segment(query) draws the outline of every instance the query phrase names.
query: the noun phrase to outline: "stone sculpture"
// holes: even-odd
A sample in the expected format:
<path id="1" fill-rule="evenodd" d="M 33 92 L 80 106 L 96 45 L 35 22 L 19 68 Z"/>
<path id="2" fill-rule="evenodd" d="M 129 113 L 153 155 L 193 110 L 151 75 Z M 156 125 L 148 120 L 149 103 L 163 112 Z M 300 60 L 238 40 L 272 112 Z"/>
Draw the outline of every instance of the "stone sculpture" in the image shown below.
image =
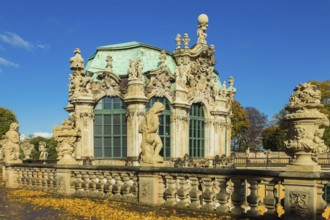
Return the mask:
<path id="1" fill-rule="evenodd" d="M 176 49 L 180 49 L 181 45 L 181 35 L 179 34 L 178 33 L 175 40 L 176 42 L 176 47 L 177 45 Z"/>
<path id="2" fill-rule="evenodd" d="M 19 163 L 23 162 L 19 159 L 20 149 L 19 145 L 20 143 L 20 137 L 18 131 L 19 126 L 18 123 L 15 122 L 11 124 L 10 127 L 9 131 L 6 132 L 5 137 L 4 153 L 5 157 L 5 162 L 10 163 Z"/>
<path id="3" fill-rule="evenodd" d="M 74 155 L 75 149 L 75 143 L 79 140 L 80 136 L 80 130 L 76 129 L 72 120 L 63 120 L 61 126 L 55 126 L 53 130 L 53 136 L 58 143 L 58 144 L 57 148 L 56 148 L 59 161 L 57 162 L 60 164 L 76 164 L 75 153 Z"/>
<path id="4" fill-rule="evenodd" d="M 143 65 L 143 61 L 141 60 L 130 60 L 130 64 L 128 70 L 128 80 L 142 79 Z"/>
<path id="5" fill-rule="evenodd" d="M 190 39 L 187 33 L 185 33 L 183 39 L 182 40 L 184 44 L 184 48 L 186 49 L 190 47 L 189 46 Z"/>
<path id="6" fill-rule="evenodd" d="M 149 164 L 163 163 L 163 159 L 159 154 L 163 146 L 163 144 L 157 132 L 159 125 L 159 116 L 162 112 L 164 110 L 164 106 L 163 104 L 159 102 L 155 102 L 143 121 L 141 123 L 139 128 L 139 132 L 142 133 L 141 154 L 142 163 Z"/>
<path id="7" fill-rule="evenodd" d="M 47 160 L 48 156 L 48 153 L 46 147 L 46 142 L 42 141 L 40 142 L 39 143 L 39 150 L 40 154 L 39 156 L 39 160 Z"/>
<path id="8" fill-rule="evenodd" d="M 22 146 L 20 146 L 23 152 L 24 156 L 24 160 L 28 160 L 32 158 L 30 157 L 33 149 L 34 149 L 34 145 L 29 142 L 29 140 L 25 140 L 21 145 Z"/>
<path id="9" fill-rule="evenodd" d="M 197 29 L 198 43 L 201 44 L 207 44 L 206 40 L 207 34 L 205 33 L 208 27 L 208 16 L 204 14 L 200 14 L 202 15 L 199 15 L 198 20 L 198 31 Z"/>
<path id="10" fill-rule="evenodd" d="M 108 57 L 107 55 L 106 64 L 107 62 L 106 67 L 106 71 L 112 72 L 112 64 L 113 58 L 109 55 Z"/>
<path id="11" fill-rule="evenodd" d="M 328 148 L 322 139 L 324 131 L 324 127 L 329 126 L 329 121 L 325 114 L 322 113 L 318 110 L 323 106 L 320 101 L 321 97 L 320 91 L 316 87 L 310 83 L 302 83 L 294 89 L 295 93 L 290 96 L 290 104 L 285 108 L 290 112 L 284 117 L 288 125 L 288 131 L 287 135 L 288 139 L 285 143 L 285 149 L 288 154 L 297 158 L 292 164 L 295 165 L 303 165 L 314 166 L 317 164 L 312 159 L 312 155 L 316 155 L 327 152 Z"/>

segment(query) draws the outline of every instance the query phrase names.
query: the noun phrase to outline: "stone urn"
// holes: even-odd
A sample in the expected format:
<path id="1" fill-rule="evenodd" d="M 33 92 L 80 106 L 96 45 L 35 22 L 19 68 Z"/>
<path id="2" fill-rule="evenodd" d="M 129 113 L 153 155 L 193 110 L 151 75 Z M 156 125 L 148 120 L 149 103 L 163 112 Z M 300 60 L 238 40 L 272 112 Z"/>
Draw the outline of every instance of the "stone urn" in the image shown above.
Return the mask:
<path id="1" fill-rule="evenodd" d="M 289 112 L 284 118 L 287 125 L 288 132 L 287 133 L 287 140 L 285 143 L 284 149 L 286 153 L 294 158 L 293 162 L 287 167 L 287 171 L 300 171 L 311 172 L 320 171 L 320 167 L 317 162 L 317 155 L 328 152 L 328 148 L 324 143 L 322 137 L 326 126 L 329 126 L 329 121 L 325 114 L 324 114 L 319 111 L 322 106 L 321 101 L 321 93 L 315 86 L 309 83 L 304 83 L 299 85 L 294 89 L 295 93 L 292 94 L 290 98 L 290 104 L 286 106 L 286 110 Z"/>

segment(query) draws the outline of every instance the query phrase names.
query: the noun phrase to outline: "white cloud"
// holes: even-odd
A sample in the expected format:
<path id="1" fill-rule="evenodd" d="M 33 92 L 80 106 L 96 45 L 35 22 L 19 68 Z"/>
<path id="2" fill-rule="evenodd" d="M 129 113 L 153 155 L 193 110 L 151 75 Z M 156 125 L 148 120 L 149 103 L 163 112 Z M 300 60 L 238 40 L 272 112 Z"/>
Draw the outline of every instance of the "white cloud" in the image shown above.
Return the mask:
<path id="1" fill-rule="evenodd" d="M 25 40 L 21 37 L 15 33 L 9 32 L 5 33 L 7 34 L 0 34 L 0 40 L 2 40 L 4 42 L 14 46 L 21 47 L 27 49 L 32 49 L 34 46 L 29 42 Z"/>
<path id="2" fill-rule="evenodd" d="M 32 134 L 34 138 L 35 137 L 39 137 L 38 136 L 46 138 L 51 138 L 52 137 L 52 133 L 46 132 L 36 132 Z"/>
<path id="3" fill-rule="evenodd" d="M 0 58 L 0 65 L 7 66 L 15 67 L 19 67 L 19 65 L 13 62 L 7 60 L 1 57 Z"/>
<path id="4" fill-rule="evenodd" d="M 42 49 L 48 49 L 49 47 L 49 45 L 45 44 L 34 44 L 22 38 L 22 37 L 15 33 L 9 32 L 4 33 L 6 34 L 0 34 L 0 40 L 5 43 L 9 44 L 13 46 L 24 48 L 30 50 L 37 49 L 35 48 Z"/>

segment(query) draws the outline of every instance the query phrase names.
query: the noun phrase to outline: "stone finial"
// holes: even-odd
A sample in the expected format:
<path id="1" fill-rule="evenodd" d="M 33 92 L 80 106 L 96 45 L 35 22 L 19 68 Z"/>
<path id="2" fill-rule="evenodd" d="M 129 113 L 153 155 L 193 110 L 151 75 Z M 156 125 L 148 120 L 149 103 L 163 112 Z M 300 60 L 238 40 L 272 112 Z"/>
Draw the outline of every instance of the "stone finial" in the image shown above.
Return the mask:
<path id="1" fill-rule="evenodd" d="M 311 166 L 315 166 L 316 164 L 312 159 L 312 154 L 314 157 L 329 150 L 322 139 L 324 127 L 329 126 L 329 121 L 326 115 L 320 112 L 320 108 L 323 106 L 320 102 L 321 98 L 321 94 L 315 85 L 308 83 L 302 83 L 293 90 L 295 91 L 290 97 L 290 104 L 285 107 L 290 112 L 284 118 L 288 125 L 288 131 L 287 135 L 288 139 L 285 143 L 285 151 L 291 156 L 295 155 L 297 159 L 292 164 L 296 166 L 306 165 Z"/>
<path id="2" fill-rule="evenodd" d="M 163 163 L 163 159 L 159 154 L 163 146 L 163 144 L 158 134 L 157 133 L 158 128 L 160 124 L 159 120 L 159 116 L 165 108 L 163 104 L 159 102 L 155 102 L 143 121 L 141 123 L 139 127 L 139 132 L 142 133 L 141 152 L 141 158 L 143 163 L 148 164 L 152 164 Z"/>
<path id="3" fill-rule="evenodd" d="M 175 39 L 177 48 L 176 46 L 176 49 L 180 49 L 181 47 L 181 35 L 179 34 L 178 33 Z"/>
<path id="4" fill-rule="evenodd" d="M 206 31 L 208 27 L 208 16 L 205 14 L 200 14 L 198 18 L 198 31 L 197 29 L 198 42 L 196 43 L 201 44 L 207 44 L 206 39 L 207 36 Z"/>
<path id="5" fill-rule="evenodd" d="M 113 60 L 112 56 L 108 55 L 110 56 L 107 56 L 106 61 L 106 69 L 107 71 L 112 72 L 112 62 Z"/>
<path id="6" fill-rule="evenodd" d="M 185 33 L 183 39 L 182 40 L 184 44 L 184 48 L 189 48 L 189 45 L 190 39 L 187 33 Z"/>
<path id="7" fill-rule="evenodd" d="M 70 58 L 70 69 L 74 71 L 79 70 L 83 70 L 84 68 L 84 60 L 81 55 L 81 52 L 79 48 L 77 48 L 74 50 L 75 56 Z"/>

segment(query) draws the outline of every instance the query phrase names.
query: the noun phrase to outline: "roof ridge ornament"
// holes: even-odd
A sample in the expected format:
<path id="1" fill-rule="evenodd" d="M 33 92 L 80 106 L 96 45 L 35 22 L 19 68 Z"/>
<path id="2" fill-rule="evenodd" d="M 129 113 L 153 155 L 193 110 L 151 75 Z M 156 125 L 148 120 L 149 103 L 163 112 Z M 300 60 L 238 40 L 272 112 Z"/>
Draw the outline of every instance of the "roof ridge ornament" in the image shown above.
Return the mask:
<path id="1" fill-rule="evenodd" d="M 81 52 L 79 48 L 76 48 L 74 51 L 75 55 L 74 56 L 70 58 L 70 69 L 74 71 L 79 70 L 83 70 L 84 68 L 84 60 L 81 55 Z"/>

